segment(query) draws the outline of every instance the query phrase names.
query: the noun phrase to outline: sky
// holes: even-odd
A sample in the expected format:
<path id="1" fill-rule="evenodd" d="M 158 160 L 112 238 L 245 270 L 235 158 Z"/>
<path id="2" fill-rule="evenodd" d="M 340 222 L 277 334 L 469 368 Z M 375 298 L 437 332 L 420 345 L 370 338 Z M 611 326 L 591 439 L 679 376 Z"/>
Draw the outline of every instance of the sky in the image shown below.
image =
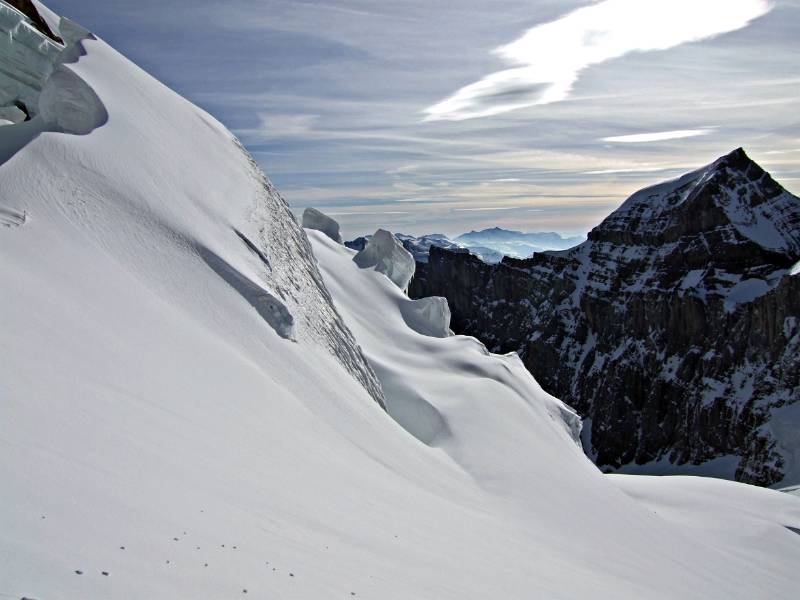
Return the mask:
<path id="1" fill-rule="evenodd" d="M 438 232 L 452 235 L 489 226 L 584 235 L 639 188 L 691 171 L 740 146 L 791 192 L 800 190 L 800 0 L 335 0 L 137 0 L 50 0 L 46 5 L 92 30 L 157 78 L 218 118 L 239 137 L 297 213 L 311 205 L 337 218 L 347 239 L 382 228 L 413 234 Z"/>

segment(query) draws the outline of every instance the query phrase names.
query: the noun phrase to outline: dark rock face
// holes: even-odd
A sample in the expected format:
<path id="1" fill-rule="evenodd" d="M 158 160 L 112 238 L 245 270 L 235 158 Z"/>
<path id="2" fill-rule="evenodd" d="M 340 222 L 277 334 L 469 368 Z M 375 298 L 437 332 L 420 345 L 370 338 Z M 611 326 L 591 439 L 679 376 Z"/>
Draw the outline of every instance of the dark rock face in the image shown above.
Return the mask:
<path id="1" fill-rule="evenodd" d="M 40 32 L 56 42 L 63 43 L 62 39 L 55 34 L 41 16 L 31 0 L 3 0 L 8 4 L 25 14 L 31 22 Z"/>
<path id="2" fill-rule="evenodd" d="M 449 299 L 454 331 L 474 335 L 496 351 L 517 351 L 544 389 L 574 406 L 585 418 L 584 448 L 602 469 L 615 470 L 636 465 L 670 465 L 673 473 L 688 465 L 706 465 L 714 474 L 761 485 L 771 485 L 793 476 L 792 440 L 783 439 L 774 416 L 777 410 L 800 400 L 800 274 L 791 275 L 800 257 L 800 199 L 788 193 L 739 149 L 705 168 L 673 181 L 637 192 L 590 234 L 586 242 L 567 251 L 538 253 L 528 260 L 504 259 L 500 265 L 488 265 L 472 256 L 432 247 L 428 265 L 419 265 L 409 291 L 412 297 L 439 295 Z"/>

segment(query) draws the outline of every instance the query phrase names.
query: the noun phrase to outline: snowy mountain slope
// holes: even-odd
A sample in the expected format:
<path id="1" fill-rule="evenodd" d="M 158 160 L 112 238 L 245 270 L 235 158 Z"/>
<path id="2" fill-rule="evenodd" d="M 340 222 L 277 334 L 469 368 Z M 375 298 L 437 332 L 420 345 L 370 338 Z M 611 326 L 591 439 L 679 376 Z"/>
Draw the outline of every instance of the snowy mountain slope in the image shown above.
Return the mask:
<path id="1" fill-rule="evenodd" d="M 585 461 L 564 424 L 561 404 L 543 394 L 513 359 L 488 357 L 473 340 L 423 338 L 405 326 L 420 317 L 381 274 L 359 270 L 339 246 L 328 248 L 342 266 L 339 287 L 326 269 L 327 281 L 340 293 L 349 280 L 364 284 L 361 305 L 376 331 L 361 340 L 386 383 L 405 379 L 409 399 L 425 398 L 447 421 L 451 433 L 424 445 L 398 425 L 379 405 L 384 398 L 379 381 L 334 304 L 315 263 L 308 240 L 265 177 L 220 124 L 146 75 L 100 40 L 85 40 L 79 61 L 62 67 L 49 117 L 0 128 L 0 305 L 4 314 L 0 337 L 0 597 L 51 600 L 212 599 L 242 597 L 314 600 L 321 598 L 445 599 L 606 597 L 613 598 L 791 598 L 795 590 L 800 547 L 786 526 L 800 528 L 800 504 L 795 497 L 737 486 L 726 490 L 725 537 L 699 531 L 690 506 L 682 524 L 651 513 L 651 499 L 635 499 Z M 96 96 L 106 116 L 83 136 L 62 131 L 66 113 L 84 123 L 97 113 Z M 746 560 L 730 553 L 755 539 L 775 547 Z M 355 327 L 355 306 L 336 295 L 343 316 Z M 374 348 L 389 337 L 399 341 L 393 356 Z M 684 492 L 676 488 L 659 495 L 666 504 Z M 694 503 L 721 502 L 717 490 Z M 397 363 L 379 365 L 381 355 Z"/>
<path id="2" fill-rule="evenodd" d="M 799 516 L 800 507 L 780 493 L 724 482 L 704 482 L 689 478 L 644 478 L 601 475 L 578 449 L 576 420 L 572 411 L 540 389 L 516 355 L 490 355 L 476 339 L 460 336 L 434 337 L 419 334 L 408 309 L 415 304 L 384 276 L 370 269 L 355 270 L 354 252 L 333 242 L 317 231 L 308 232 L 331 294 L 383 383 L 389 413 L 425 444 L 447 456 L 470 477 L 494 512 L 517 523 L 516 529 L 539 549 L 525 570 L 560 575 L 562 588 L 539 587 L 551 581 L 545 576 L 533 589 L 547 597 L 673 597 L 732 597 L 765 592 L 737 590 L 734 581 L 742 582 L 736 563 L 750 575 L 772 581 L 770 570 L 799 551 L 796 535 L 784 526 Z M 789 588 L 770 590 L 766 596 L 792 594 L 794 575 L 789 567 L 783 576 Z M 502 597 L 516 597 L 509 586 Z M 570 575 L 561 571 L 571 561 Z"/>
<path id="3" fill-rule="evenodd" d="M 290 312 L 309 302 L 326 308 L 322 312 L 298 311 L 297 336 L 318 340 L 335 354 L 353 344 L 328 302 L 313 265 L 297 257 L 308 255 L 308 244 L 282 200 L 232 135 L 213 119 L 155 81 L 99 41 L 82 41 L 88 53 L 74 64 L 60 65 L 42 93 L 36 120 L 0 131 L 28 127 L 32 141 L 3 166 L 5 208 L 26 213 L 31 224 L 6 242 L 19 245 L 23 255 L 53 220 L 60 228 L 64 220 L 91 232 L 85 241 L 96 246 L 99 255 L 133 263 L 132 270 L 160 292 L 186 294 L 180 290 L 180 278 L 162 275 L 177 269 L 171 255 L 190 256 L 193 269 L 218 271 L 249 300 L 276 295 L 275 306 L 283 302 Z M 378 386 L 360 356 L 346 357 L 350 370 L 380 398 Z M 72 136 L 54 132 L 64 129 L 64 121 L 83 124 L 99 115 L 92 136 Z M 74 90 L 90 89 L 93 100 L 86 102 Z M 194 162 L 184 159 L 191 151 L 200 154 Z M 170 130 L 182 131 L 184 135 L 163 135 Z M 15 143 L 14 131 L 8 131 L 9 142 Z M 16 150 L 1 142 L 9 155 Z"/>

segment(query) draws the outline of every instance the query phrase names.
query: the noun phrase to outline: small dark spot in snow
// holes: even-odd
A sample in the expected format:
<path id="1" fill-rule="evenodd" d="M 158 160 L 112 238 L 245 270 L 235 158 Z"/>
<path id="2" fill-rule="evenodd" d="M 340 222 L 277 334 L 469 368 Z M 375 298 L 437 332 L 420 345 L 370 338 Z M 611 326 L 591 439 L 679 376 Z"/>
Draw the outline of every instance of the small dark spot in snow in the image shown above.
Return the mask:
<path id="1" fill-rule="evenodd" d="M 225 545 L 226 544 L 221 544 L 221 548 L 222 546 L 224 549 Z"/>
<path id="2" fill-rule="evenodd" d="M 42 519 L 44 519 L 42 520 L 46 519 L 46 516 L 42 515 L 41 518 Z"/>
<path id="3" fill-rule="evenodd" d="M 166 560 L 166 563 L 168 564 L 171 562 L 168 560 Z"/>
<path id="4" fill-rule="evenodd" d="M 293 573 L 289 573 L 290 578 L 291 577 L 294 577 L 294 574 Z"/>
<path id="5" fill-rule="evenodd" d="M 237 549 L 237 546 L 233 546 L 233 549 Z"/>
<path id="6" fill-rule="evenodd" d="M 204 567 L 208 567 L 208 563 L 206 563 L 205 562 Z"/>
<path id="7" fill-rule="evenodd" d="M 75 574 L 82 575 L 83 573 L 83 571 L 79 570 L 74 570 Z"/>
<path id="8" fill-rule="evenodd" d="M 176 537 L 173 538 L 174 541 L 178 541 L 178 538 Z"/>
<path id="9" fill-rule="evenodd" d="M 105 571 L 103 571 L 100 573 L 104 576 L 109 576 L 109 572 Z"/>
<path id="10" fill-rule="evenodd" d="M 120 546 L 120 550 L 124 550 L 126 549 L 125 546 Z"/>
<path id="11" fill-rule="evenodd" d="M 246 594 L 248 593 L 247 589 L 243 589 L 243 593 Z"/>

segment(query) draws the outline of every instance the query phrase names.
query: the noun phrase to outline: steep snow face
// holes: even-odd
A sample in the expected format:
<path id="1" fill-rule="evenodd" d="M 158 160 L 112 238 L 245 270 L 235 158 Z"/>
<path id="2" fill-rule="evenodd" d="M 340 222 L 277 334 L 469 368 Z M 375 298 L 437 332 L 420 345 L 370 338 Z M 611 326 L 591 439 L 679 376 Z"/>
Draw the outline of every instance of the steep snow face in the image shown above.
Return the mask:
<path id="1" fill-rule="evenodd" d="M 539 388 L 516 355 L 492 355 L 474 338 L 459 336 L 434 338 L 414 330 L 406 320 L 412 301 L 380 274 L 352 266 L 353 252 L 334 243 L 318 232 L 308 231 L 325 280 L 335 302 L 383 383 L 389 413 L 412 435 L 458 467 L 480 489 L 488 511 L 520 527 L 494 560 L 506 565 L 511 547 L 521 571 L 504 569 L 494 562 L 492 581 L 504 583 L 488 597 L 622 598 L 631 597 L 703 597 L 712 598 L 795 593 L 794 572 L 783 552 L 800 557 L 796 534 L 784 526 L 800 517 L 800 504 L 783 494 L 722 481 L 669 478 L 606 477 L 596 470 L 579 449 L 580 423 L 572 410 Z M 469 583 L 462 596 L 478 598 L 485 558 L 462 563 L 458 578 Z M 746 592 L 732 583 L 746 581 L 737 567 L 773 586 L 780 579 L 786 588 Z M 495 533 L 469 551 L 478 557 L 498 540 Z M 450 580 L 434 594 L 418 593 L 415 597 L 448 597 Z M 539 580 L 528 588 L 516 586 L 529 574 Z M 519 535 L 527 540 L 517 547 Z"/>
<path id="2" fill-rule="evenodd" d="M 326 282 L 336 303 L 363 346 L 370 363 L 374 366 L 384 388 L 389 413 L 408 425 L 408 430 L 431 432 L 439 427 L 438 435 L 425 435 L 425 444 L 444 443 L 452 434 L 451 427 L 443 416 L 444 397 L 458 390 L 464 407 L 490 397 L 509 409 L 527 407 L 546 422 L 553 422 L 562 435 L 560 441 L 552 440 L 553 446 L 566 446 L 565 441 L 571 441 L 574 450 L 580 448 L 580 420 L 573 410 L 541 390 L 514 352 L 504 356 L 490 354 L 482 344 L 473 338 L 452 335 L 449 331 L 449 309 L 444 298 L 435 297 L 411 300 L 378 271 L 354 271 L 349 262 L 355 262 L 360 254 L 324 243 L 316 232 L 308 231 Z M 481 421 L 481 410 L 476 406 L 470 406 L 474 419 Z M 421 422 L 408 423 L 408 415 L 416 415 Z"/>
<path id="3" fill-rule="evenodd" d="M 383 273 L 402 290 L 406 290 L 415 270 L 415 262 L 412 256 L 391 233 L 380 228 L 369 240 L 363 250 L 353 257 L 354 262 L 361 268 L 373 268 L 378 272 Z"/>
<path id="4" fill-rule="evenodd" d="M 308 243 L 286 205 L 236 139 L 217 122 L 153 80 L 101 42 L 91 39 L 82 40 L 73 64 L 61 64 L 49 78 L 39 99 L 40 113 L 30 122 L 4 128 L 0 154 L 10 157 L 2 167 L 4 210 L 26 214 L 30 220 L 17 237 L 4 239 L 4 264 L 19 265 L 31 260 L 31 247 L 43 248 L 58 242 L 60 230 L 69 248 L 84 243 L 79 251 L 91 256 L 93 246 L 142 280 L 144 285 L 173 304 L 199 305 L 188 301 L 179 281 L 197 270 L 210 272 L 265 318 L 264 322 L 285 337 L 294 337 L 327 348 L 376 399 L 381 402 L 380 387 L 330 303 L 310 254 Z M 62 21 L 68 41 L 84 37 L 77 26 Z M 219 316 L 209 303 L 196 317 L 219 320 Z M 72 236 L 64 228 L 64 223 L 87 233 Z M 170 268 L 182 274 L 177 277 L 164 277 Z"/>

